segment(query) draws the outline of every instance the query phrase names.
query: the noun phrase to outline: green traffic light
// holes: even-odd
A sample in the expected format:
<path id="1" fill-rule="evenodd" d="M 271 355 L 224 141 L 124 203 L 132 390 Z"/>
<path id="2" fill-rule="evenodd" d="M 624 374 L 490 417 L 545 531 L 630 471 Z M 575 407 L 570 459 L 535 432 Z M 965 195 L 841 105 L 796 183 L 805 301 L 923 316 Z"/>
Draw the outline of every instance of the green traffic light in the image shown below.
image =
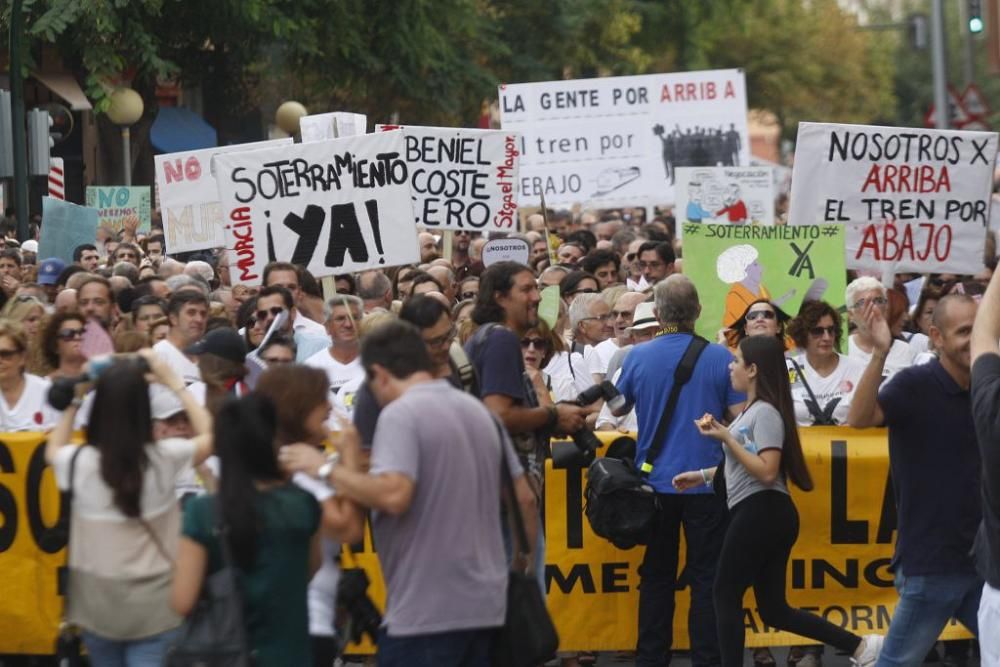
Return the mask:
<path id="1" fill-rule="evenodd" d="M 972 33 L 979 33 L 983 31 L 984 27 L 984 23 L 982 17 L 973 17 L 969 19 L 969 31 Z"/>

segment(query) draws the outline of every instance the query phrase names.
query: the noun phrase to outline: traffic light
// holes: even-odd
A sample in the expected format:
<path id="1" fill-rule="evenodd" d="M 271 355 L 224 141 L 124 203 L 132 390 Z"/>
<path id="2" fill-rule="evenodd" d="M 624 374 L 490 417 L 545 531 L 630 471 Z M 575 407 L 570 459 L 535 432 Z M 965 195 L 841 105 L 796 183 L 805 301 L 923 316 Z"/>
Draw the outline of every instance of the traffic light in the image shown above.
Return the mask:
<path id="1" fill-rule="evenodd" d="M 28 128 L 28 138 L 27 143 L 29 163 L 29 174 L 35 176 L 47 176 L 50 169 L 50 152 L 55 143 L 51 130 L 53 122 L 47 111 L 37 109 L 28 110 L 27 122 Z"/>
<path id="2" fill-rule="evenodd" d="M 983 17 L 983 0 L 967 0 L 967 11 L 968 29 L 970 33 L 975 34 L 981 33 L 984 30 L 985 24 Z"/>
<path id="3" fill-rule="evenodd" d="M 13 178 L 13 164 L 14 157 L 13 150 L 11 104 L 11 96 L 9 91 L 0 89 L 0 179 Z"/>

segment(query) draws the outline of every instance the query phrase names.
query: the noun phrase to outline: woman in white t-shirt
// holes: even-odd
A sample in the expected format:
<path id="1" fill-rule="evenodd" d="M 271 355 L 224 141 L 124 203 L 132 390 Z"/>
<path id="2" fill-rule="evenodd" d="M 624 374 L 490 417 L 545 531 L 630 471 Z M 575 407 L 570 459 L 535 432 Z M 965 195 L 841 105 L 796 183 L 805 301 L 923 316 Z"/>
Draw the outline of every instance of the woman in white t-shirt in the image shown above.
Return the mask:
<path id="1" fill-rule="evenodd" d="M 0 431 L 6 432 L 47 430 L 55 424 L 58 418 L 58 412 L 51 408 L 47 401 L 47 395 L 50 384 L 49 380 L 26 372 L 28 352 L 28 339 L 23 328 L 13 321 L 0 319 Z"/>
<path id="2" fill-rule="evenodd" d="M 841 316 L 830 304 L 820 301 L 803 304 L 798 316 L 789 326 L 789 332 L 799 349 L 805 351 L 791 360 L 790 376 L 796 421 L 799 426 L 845 424 L 851 400 L 864 369 L 863 364 L 839 352 L 843 331 Z"/>
<path id="3" fill-rule="evenodd" d="M 129 665 L 159 665 L 182 620 L 170 609 L 169 599 L 173 563 L 180 530 L 180 513 L 174 490 L 177 477 L 187 466 L 200 464 L 212 452 L 211 417 L 190 395 L 183 382 L 163 360 L 147 349 L 135 356 L 117 357 L 98 377 L 84 445 L 69 444 L 80 399 L 68 406 L 48 440 L 44 456 L 54 469 L 58 486 L 73 493 L 69 543 L 69 575 L 65 616 L 80 629 L 93 666 L 120 665 L 125 655 Z M 180 398 L 196 437 L 153 440 L 147 371 Z"/>

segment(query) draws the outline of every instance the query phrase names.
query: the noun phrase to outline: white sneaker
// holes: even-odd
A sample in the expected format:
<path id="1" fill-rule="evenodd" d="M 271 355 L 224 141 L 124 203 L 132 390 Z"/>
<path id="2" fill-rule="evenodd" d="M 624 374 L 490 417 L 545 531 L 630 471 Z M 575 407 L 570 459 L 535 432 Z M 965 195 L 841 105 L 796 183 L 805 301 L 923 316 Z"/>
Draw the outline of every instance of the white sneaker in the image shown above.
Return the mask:
<path id="1" fill-rule="evenodd" d="M 851 657 L 851 662 L 858 667 L 874 667 L 878 660 L 883 645 L 884 639 L 883 635 L 872 634 L 863 637 L 863 642 L 856 657 Z"/>

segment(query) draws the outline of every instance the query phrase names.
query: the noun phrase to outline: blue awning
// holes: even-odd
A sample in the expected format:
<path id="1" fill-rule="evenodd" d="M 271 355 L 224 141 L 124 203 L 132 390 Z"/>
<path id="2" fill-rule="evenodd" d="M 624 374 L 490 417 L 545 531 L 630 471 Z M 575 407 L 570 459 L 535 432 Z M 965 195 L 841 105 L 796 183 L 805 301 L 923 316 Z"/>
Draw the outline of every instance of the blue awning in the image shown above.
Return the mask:
<path id="1" fill-rule="evenodd" d="M 156 150 L 161 153 L 170 153 L 208 148 L 217 146 L 217 131 L 200 116 L 191 110 L 180 107 L 160 107 L 150 132 L 151 143 Z"/>

